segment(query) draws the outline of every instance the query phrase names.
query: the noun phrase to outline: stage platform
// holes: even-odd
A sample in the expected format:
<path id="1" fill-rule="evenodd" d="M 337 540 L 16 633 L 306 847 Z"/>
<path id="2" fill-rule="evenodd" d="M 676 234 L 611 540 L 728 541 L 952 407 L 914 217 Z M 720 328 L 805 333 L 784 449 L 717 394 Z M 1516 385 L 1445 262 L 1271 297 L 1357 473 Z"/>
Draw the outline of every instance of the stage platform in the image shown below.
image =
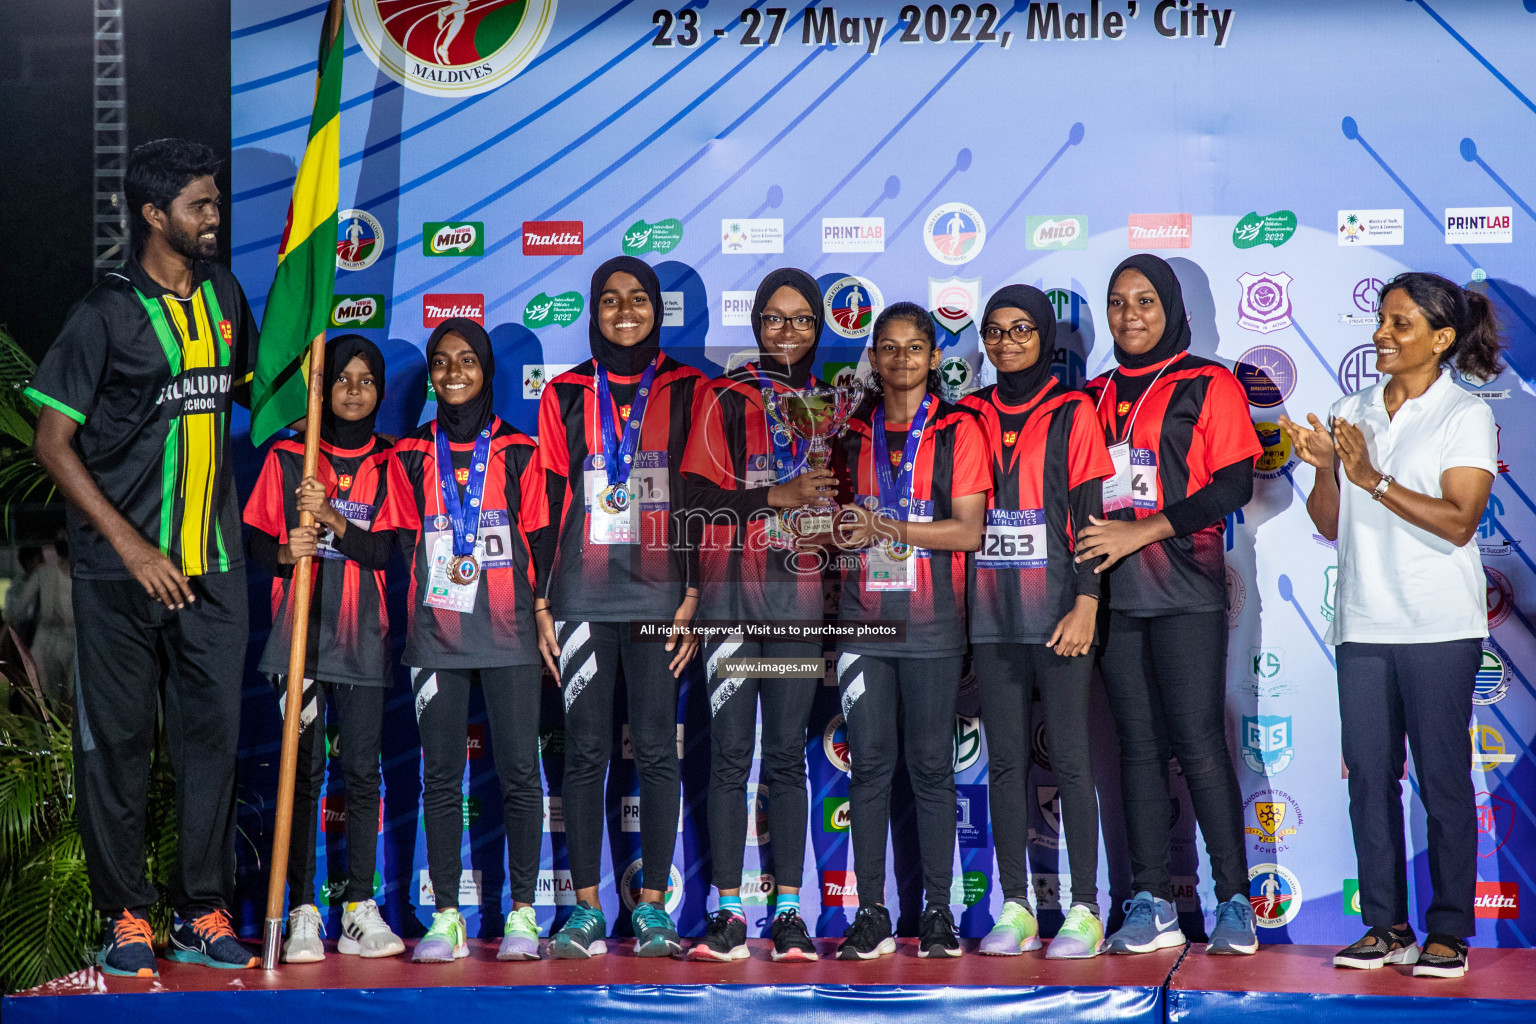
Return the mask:
<path id="1" fill-rule="evenodd" d="M 471 958 L 447 965 L 415 965 L 403 958 L 368 961 L 333 954 L 319 965 L 286 965 L 274 972 L 214 970 L 162 961 L 158 981 L 112 978 L 92 969 L 3 1001 L 4 1024 L 97 1024 L 104 1021 L 180 1024 L 191 1018 L 238 1024 L 324 1019 L 373 1024 L 449 1024 L 486 1019 L 643 1024 L 758 1024 L 787 1018 L 842 1024 L 897 1020 L 991 1022 L 1226 1022 L 1256 1012 L 1259 1020 L 1305 1015 L 1306 1024 L 1475 1021 L 1479 1024 L 1536 1021 L 1536 950 L 1475 949 L 1470 976 L 1457 981 L 1413 979 L 1406 968 L 1342 972 L 1331 967 L 1332 948 L 1270 945 L 1253 958 L 1206 958 L 1201 945 L 1135 957 L 1101 957 L 1087 961 L 1047 961 L 1041 952 L 1014 958 L 967 956 L 950 962 L 919 959 L 914 940 L 901 940 L 897 955 L 862 964 L 832 961 L 836 940 L 817 941 L 824 958 L 816 964 L 774 965 L 767 941 L 753 941 L 749 960 L 721 965 L 636 958 L 629 942 L 614 943 L 609 954 L 591 961 L 497 962 L 494 943 L 471 942 Z"/>

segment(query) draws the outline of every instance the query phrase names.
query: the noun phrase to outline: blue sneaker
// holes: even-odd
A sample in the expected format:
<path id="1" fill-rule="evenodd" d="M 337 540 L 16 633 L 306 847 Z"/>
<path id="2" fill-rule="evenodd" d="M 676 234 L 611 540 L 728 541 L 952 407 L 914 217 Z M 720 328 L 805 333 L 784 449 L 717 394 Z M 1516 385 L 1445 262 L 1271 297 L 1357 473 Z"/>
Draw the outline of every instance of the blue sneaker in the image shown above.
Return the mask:
<path id="1" fill-rule="evenodd" d="M 1255 924 L 1255 916 L 1248 897 L 1236 894 L 1233 898 L 1218 905 L 1206 952 L 1218 955 L 1250 955 L 1257 952 L 1258 946 Z"/>
<path id="2" fill-rule="evenodd" d="M 584 902 L 578 904 L 574 912 L 550 943 L 549 952 L 554 958 L 575 959 L 585 959 L 606 953 L 606 940 L 607 929 L 605 917 L 601 909 Z"/>
<path id="3" fill-rule="evenodd" d="M 176 915 L 166 958 L 171 960 L 224 969 L 245 969 L 258 967 L 261 959 L 239 942 L 230 925 L 228 912 L 221 909 L 202 914 L 189 924 Z"/>
<path id="4" fill-rule="evenodd" d="M 156 978 L 158 974 L 151 927 L 148 921 L 126 909 L 109 923 L 103 946 L 96 956 L 96 963 L 104 973 L 123 977 Z"/>
<path id="5" fill-rule="evenodd" d="M 1186 940 L 1179 926 L 1176 908 L 1170 901 L 1157 898 L 1147 891 L 1141 891 L 1123 905 L 1127 913 L 1121 928 L 1109 937 L 1106 943 L 1106 952 L 1124 954 L 1139 954 L 1184 945 Z"/>
<path id="6" fill-rule="evenodd" d="M 636 936 L 636 955 L 640 957 L 668 957 L 680 954 L 682 950 L 680 938 L 670 917 L 662 907 L 650 902 L 640 902 L 632 912 L 632 922 Z"/>

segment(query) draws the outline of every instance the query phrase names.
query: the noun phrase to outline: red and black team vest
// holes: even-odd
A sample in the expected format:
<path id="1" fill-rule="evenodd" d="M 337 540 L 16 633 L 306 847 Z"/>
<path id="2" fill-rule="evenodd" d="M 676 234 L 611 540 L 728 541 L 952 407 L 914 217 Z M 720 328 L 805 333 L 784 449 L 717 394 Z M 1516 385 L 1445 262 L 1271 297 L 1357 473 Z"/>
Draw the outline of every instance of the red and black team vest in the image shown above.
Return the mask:
<path id="1" fill-rule="evenodd" d="M 696 584 L 697 540 L 687 535 L 682 467 L 696 390 L 706 382 L 703 373 L 663 355 L 654 378 L 640 434 L 636 463 L 646 466 L 646 493 L 638 498 L 640 525 L 637 544 L 596 544 L 591 541 L 591 525 L 586 502 L 585 477 L 588 457 L 603 454 L 594 361 L 589 360 L 547 383 L 540 400 L 539 443 L 544 469 L 564 481 L 564 495 L 559 508 L 550 510 L 551 523 L 558 528 L 557 549 L 546 592 L 557 619 L 579 621 L 627 621 L 646 618 L 671 618 L 682 601 L 685 585 Z M 617 391 L 638 384 L 640 376 L 609 376 Z M 622 423 L 628 410 L 614 397 L 616 422 Z"/>
<path id="2" fill-rule="evenodd" d="M 384 571 L 364 569 L 335 550 L 328 537 L 311 563 L 313 585 L 306 669 L 307 678 L 357 685 L 386 686 L 389 682 L 388 651 L 388 618 L 384 600 Z M 388 442 L 375 435 L 370 444 L 357 450 L 342 450 L 321 442 L 317 473 L 334 507 L 349 521 L 349 529 L 373 530 L 387 491 Z M 244 522 L 286 543 L 289 530 L 299 524 L 295 493 L 303 478 L 304 444 L 303 437 L 278 441 L 270 450 L 244 513 Z M 272 627 L 258 666 L 263 673 L 284 675 L 288 673 L 292 623 L 291 580 L 278 577 L 272 580 L 271 601 Z"/>
<path id="3" fill-rule="evenodd" d="M 785 542 L 782 530 L 768 528 L 777 521 L 761 513 L 774 511 L 763 500 L 761 509 L 706 512 L 695 506 L 689 517 L 701 522 L 699 618 L 736 621 L 819 620 L 823 617 L 822 568 L 825 560 L 815 554 L 796 551 Z M 774 451 L 759 380 L 749 364 L 699 387 L 682 472 L 723 491 L 743 492 L 768 487 L 781 481 L 775 476 Z M 769 381 L 777 394 L 793 390 L 781 381 Z M 786 470 L 785 481 L 805 470 L 797 465 Z M 804 387 L 819 387 L 822 383 L 810 377 Z"/>
<path id="4" fill-rule="evenodd" d="M 1249 417 L 1247 397 L 1229 370 L 1217 362 L 1182 353 L 1165 362 L 1134 371 L 1120 368 L 1087 384 L 1109 446 L 1127 439 L 1132 449 L 1132 462 L 1144 473 L 1142 485 L 1134 489 L 1134 506 L 1107 513 L 1112 518 L 1129 520 L 1149 516 L 1207 486 L 1215 472 L 1238 461 L 1255 459 L 1262 450 Z M 1108 574 L 1109 607 L 1126 614 L 1144 616 L 1225 610 L 1226 600 L 1222 523 L 1151 545 L 1124 560 Z"/>
<path id="5" fill-rule="evenodd" d="M 976 411 L 985 443 L 991 475 L 988 530 L 981 550 L 967 557 L 971 641 L 975 643 L 1045 643 L 1087 583 L 1087 592 L 1098 594 L 1098 580 L 1079 580 L 1079 572 L 1092 575 L 1092 568 L 1079 568 L 1073 561 L 1076 531 L 1093 515 L 1102 518 L 1101 479 L 1114 471 L 1090 398 L 1051 379 L 1041 391 L 1020 406 L 1004 404 L 994 385 L 962 398 L 960 405 Z"/>
<path id="6" fill-rule="evenodd" d="M 469 614 L 423 604 L 429 572 L 429 545 L 437 533 L 451 530 L 439 483 L 432 422 L 397 441 L 390 462 L 389 494 L 380 517 L 380 527 L 412 532 L 411 578 L 405 664 L 425 668 L 481 668 L 540 663 L 532 606 L 535 579 L 529 535 L 548 525 L 548 505 L 535 440 L 495 417 L 484 484 L 479 532 L 485 546 L 476 601 Z M 463 492 L 475 443 L 451 444 L 456 482 Z"/>
<path id="7" fill-rule="evenodd" d="M 840 553 L 843 566 L 839 621 L 900 620 L 907 624 L 905 643 L 838 642 L 839 651 L 875 656 L 934 658 L 963 654 L 966 647 L 966 552 L 912 550 L 915 590 L 866 591 L 863 560 L 852 553 Z M 991 487 L 984 439 L 973 412 L 935 399 L 914 464 L 912 479 L 913 519 L 922 516 L 937 522 L 952 517 L 953 497 L 985 492 Z M 872 409 L 851 420 L 838 445 L 845 500 L 880 495 L 874 463 Z M 887 423 L 888 429 L 911 429 L 909 424 Z"/>

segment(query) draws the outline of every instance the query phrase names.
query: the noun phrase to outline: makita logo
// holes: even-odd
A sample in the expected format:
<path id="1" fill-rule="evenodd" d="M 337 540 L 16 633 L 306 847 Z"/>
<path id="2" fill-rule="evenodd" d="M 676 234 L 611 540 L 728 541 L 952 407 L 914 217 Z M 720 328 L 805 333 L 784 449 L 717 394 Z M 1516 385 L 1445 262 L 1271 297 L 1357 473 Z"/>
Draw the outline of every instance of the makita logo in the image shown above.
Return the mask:
<path id="1" fill-rule="evenodd" d="M 1130 248 L 1156 249 L 1161 248 L 1189 248 L 1192 244 L 1192 215 L 1185 214 L 1131 214 L 1128 219 L 1128 243 Z"/>
<path id="2" fill-rule="evenodd" d="M 1493 882 L 1477 882 L 1474 904 L 1475 916 L 1479 918 L 1519 918 L 1519 883 Z"/>
<path id="3" fill-rule="evenodd" d="M 485 755 L 484 732 L 484 725 L 479 723 L 468 724 L 467 731 L 467 757 L 472 760 L 480 759 Z"/>
<path id="4" fill-rule="evenodd" d="M 584 226 L 582 221 L 536 221 L 523 223 L 522 236 L 523 254 L 528 255 L 581 255 L 584 251 Z"/>
<path id="5" fill-rule="evenodd" d="M 485 312 L 484 294 L 426 294 L 423 299 L 423 327 L 432 328 L 451 318 L 460 317 L 471 319 L 483 325 Z"/>
<path id="6" fill-rule="evenodd" d="M 858 899 L 856 879 L 853 872 L 845 871 L 827 871 L 822 873 L 823 896 L 822 900 L 823 906 L 858 906 Z"/>

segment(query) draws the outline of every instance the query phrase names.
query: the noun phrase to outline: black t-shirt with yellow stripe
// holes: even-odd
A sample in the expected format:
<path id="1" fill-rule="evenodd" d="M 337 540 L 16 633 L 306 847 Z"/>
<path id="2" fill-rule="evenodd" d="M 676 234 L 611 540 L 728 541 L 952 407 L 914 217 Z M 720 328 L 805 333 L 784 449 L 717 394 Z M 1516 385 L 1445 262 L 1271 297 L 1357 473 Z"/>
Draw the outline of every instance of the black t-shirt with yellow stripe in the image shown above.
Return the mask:
<path id="1" fill-rule="evenodd" d="M 193 294 L 182 299 L 159 285 L 133 259 L 108 276 L 75 306 L 26 391 L 28 396 L 78 422 L 72 445 L 105 497 L 147 541 L 166 553 L 187 576 L 238 569 L 243 565 L 239 508 L 229 450 L 229 415 L 234 392 L 248 384 L 254 358 L 255 325 L 243 291 L 228 269 L 206 262 L 195 264 Z M 131 578 L 116 552 L 72 504 L 67 519 L 74 576 L 90 579 Z"/>

